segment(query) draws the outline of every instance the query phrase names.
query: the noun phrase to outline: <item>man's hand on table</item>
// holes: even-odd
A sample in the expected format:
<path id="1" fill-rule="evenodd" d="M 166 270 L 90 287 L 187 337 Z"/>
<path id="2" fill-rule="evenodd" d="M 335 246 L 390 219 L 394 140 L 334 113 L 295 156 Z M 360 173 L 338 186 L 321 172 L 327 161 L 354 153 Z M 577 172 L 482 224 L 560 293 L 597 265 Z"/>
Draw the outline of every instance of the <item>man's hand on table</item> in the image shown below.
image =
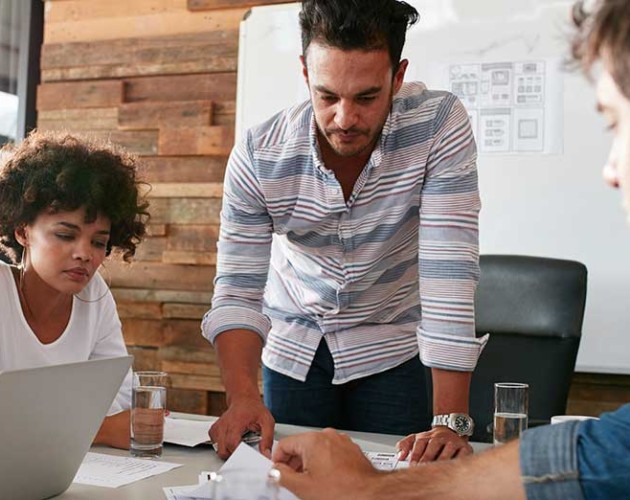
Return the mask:
<path id="1" fill-rule="evenodd" d="M 282 439 L 275 448 L 272 459 L 275 463 L 275 467 L 280 473 L 280 484 L 293 492 L 301 499 L 320 498 L 348 499 L 369 498 L 376 480 L 380 475 L 365 456 L 358 445 L 354 444 L 348 436 L 331 429 L 326 429 L 320 432 L 309 432 Z"/>
<path id="2" fill-rule="evenodd" d="M 409 435 L 397 443 L 397 448 L 399 452 L 399 459 L 404 460 L 408 459 L 411 465 L 439 460 L 445 460 L 462 457 L 473 453 L 472 447 L 468 442 L 467 438 L 459 436 L 458 434 L 446 427 L 442 426 L 438 426 L 428 431 Z"/>
<path id="3" fill-rule="evenodd" d="M 248 431 L 255 431 L 261 433 L 260 450 L 262 454 L 270 458 L 272 450 L 275 420 L 258 396 L 234 397 L 229 407 L 210 428 L 209 435 L 212 442 L 217 444 L 218 456 L 223 459 L 227 459 L 233 453 L 240 443 L 244 433 Z"/>

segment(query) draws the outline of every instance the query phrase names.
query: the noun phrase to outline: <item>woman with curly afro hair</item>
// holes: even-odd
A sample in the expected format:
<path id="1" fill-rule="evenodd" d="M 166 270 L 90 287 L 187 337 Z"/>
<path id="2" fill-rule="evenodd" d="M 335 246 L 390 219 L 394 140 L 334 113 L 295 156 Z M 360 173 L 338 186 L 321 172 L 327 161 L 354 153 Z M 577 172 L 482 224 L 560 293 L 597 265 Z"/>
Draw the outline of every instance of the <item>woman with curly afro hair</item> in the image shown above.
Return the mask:
<path id="1" fill-rule="evenodd" d="M 144 235 L 148 204 L 142 196 L 134 158 L 109 146 L 78 139 L 66 134 L 34 132 L 18 146 L 0 151 L 0 249 L 12 258 L 14 266 L 0 262 L 0 371 L 79 361 L 96 358 L 126 355 L 121 326 L 112 294 L 102 277 L 96 272 L 112 250 L 120 253 L 126 261 L 130 260 Z M 129 448 L 129 411 L 131 400 L 131 377 L 129 373 L 93 442 L 123 448 Z"/>

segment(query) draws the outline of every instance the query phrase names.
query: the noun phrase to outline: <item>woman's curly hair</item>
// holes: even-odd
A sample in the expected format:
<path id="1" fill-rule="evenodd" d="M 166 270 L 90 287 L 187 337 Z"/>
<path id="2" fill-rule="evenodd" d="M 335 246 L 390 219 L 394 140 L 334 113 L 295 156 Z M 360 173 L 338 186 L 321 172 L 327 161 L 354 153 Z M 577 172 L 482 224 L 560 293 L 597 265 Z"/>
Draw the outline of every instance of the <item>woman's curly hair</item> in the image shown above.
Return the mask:
<path id="1" fill-rule="evenodd" d="M 145 234 L 145 226 L 148 221 L 148 204 L 139 189 L 142 182 L 137 179 L 136 159 L 129 154 L 115 148 L 111 145 L 72 136 L 66 133 L 36 131 L 32 133 L 18 146 L 7 146 L 0 153 L 0 178 L 0 248 L 4 249 L 16 263 L 20 260 L 23 250 L 15 237 L 15 230 L 31 223 L 46 209 L 55 212 L 76 210 L 85 206 L 86 212 L 86 222 L 92 222 L 100 214 L 112 221 L 107 254 L 114 248 L 120 249 L 125 261 L 131 260 L 139 243 Z"/>

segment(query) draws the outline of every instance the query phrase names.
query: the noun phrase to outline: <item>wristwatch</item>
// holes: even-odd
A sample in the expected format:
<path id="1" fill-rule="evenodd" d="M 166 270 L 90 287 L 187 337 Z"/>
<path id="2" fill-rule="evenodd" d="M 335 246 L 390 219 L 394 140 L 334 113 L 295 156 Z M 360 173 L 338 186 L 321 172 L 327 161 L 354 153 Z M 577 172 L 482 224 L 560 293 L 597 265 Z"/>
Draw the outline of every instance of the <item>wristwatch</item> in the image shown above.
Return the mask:
<path id="1" fill-rule="evenodd" d="M 469 415 L 462 413 L 453 413 L 449 414 L 435 415 L 431 423 L 432 427 L 439 426 L 445 426 L 457 433 L 460 436 L 470 436 L 473 434 L 474 426 L 474 421 Z"/>

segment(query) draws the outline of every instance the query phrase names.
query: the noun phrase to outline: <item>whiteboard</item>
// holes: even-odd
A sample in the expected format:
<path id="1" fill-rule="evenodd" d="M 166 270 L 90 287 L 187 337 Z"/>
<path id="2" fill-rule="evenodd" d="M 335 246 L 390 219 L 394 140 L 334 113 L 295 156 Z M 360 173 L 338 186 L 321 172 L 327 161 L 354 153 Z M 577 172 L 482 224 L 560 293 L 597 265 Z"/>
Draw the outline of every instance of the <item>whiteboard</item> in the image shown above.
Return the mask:
<path id="1" fill-rule="evenodd" d="M 411 0 L 422 16 L 420 22 L 409 31 L 403 56 L 411 60 L 406 80 L 423 80 L 430 88 L 462 91 L 501 83 L 501 73 L 494 72 L 495 82 L 479 75 L 489 75 L 488 68 L 508 68 L 506 75 L 515 82 L 523 80 L 520 70 L 546 70 L 531 82 L 543 85 L 539 96 L 523 87 L 523 99 L 543 100 L 545 105 L 522 110 L 514 103 L 509 131 L 496 124 L 509 123 L 481 105 L 481 97 L 469 107 L 480 151 L 478 164 L 483 207 L 480 220 L 480 249 L 482 253 L 522 254 L 579 260 L 588 267 L 588 291 L 583 336 L 577 362 L 578 371 L 610 373 L 630 373 L 630 229 L 626 225 L 619 194 L 612 192 L 601 179 L 601 167 L 606 159 L 611 137 L 604 133 L 605 124 L 595 111 L 595 95 L 592 86 L 578 73 L 561 72 L 560 65 L 568 53 L 567 39 L 571 32 L 569 14 L 572 1 L 534 0 L 507 1 L 503 0 Z M 298 21 L 299 3 L 252 8 L 241 24 L 237 97 L 237 135 L 280 110 L 308 97 L 299 61 L 301 51 Z M 526 113 L 516 121 L 517 113 Z"/>

